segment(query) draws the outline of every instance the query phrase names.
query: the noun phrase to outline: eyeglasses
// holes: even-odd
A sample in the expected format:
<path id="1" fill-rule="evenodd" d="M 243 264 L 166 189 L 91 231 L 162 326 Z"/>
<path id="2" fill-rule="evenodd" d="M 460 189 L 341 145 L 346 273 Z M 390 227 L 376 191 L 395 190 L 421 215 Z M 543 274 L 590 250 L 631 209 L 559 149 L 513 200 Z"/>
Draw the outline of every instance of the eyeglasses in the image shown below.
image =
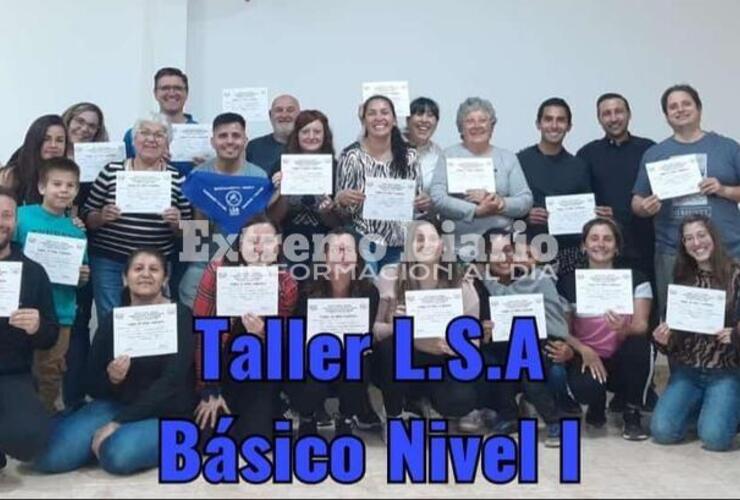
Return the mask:
<path id="1" fill-rule="evenodd" d="M 156 132 L 149 130 L 140 130 L 137 134 L 146 139 L 153 139 L 159 142 L 164 142 L 167 138 L 167 134 L 162 132 Z"/>
<path id="2" fill-rule="evenodd" d="M 182 93 L 186 91 L 187 89 L 183 86 L 172 85 L 168 86 L 161 86 L 157 87 L 158 92 L 159 91 L 166 92 L 177 92 Z"/>

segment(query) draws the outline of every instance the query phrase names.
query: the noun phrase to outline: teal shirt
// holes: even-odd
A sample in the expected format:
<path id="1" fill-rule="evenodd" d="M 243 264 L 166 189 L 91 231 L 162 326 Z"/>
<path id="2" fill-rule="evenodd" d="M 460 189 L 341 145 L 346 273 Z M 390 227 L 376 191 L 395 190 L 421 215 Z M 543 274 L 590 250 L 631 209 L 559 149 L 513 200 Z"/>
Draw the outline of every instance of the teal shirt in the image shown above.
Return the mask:
<path id="1" fill-rule="evenodd" d="M 18 208 L 18 221 L 14 240 L 24 249 L 27 236 L 30 232 L 74 238 L 87 239 L 84 231 L 74 225 L 70 217 L 60 216 L 47 211 L 39 204 L 27 205 Z M 52 284 L 53 299 L 60 326 L 72 326 L 76 315 L 76 286 Z M 82 262 L 87 263 L 87 251 Z"/>

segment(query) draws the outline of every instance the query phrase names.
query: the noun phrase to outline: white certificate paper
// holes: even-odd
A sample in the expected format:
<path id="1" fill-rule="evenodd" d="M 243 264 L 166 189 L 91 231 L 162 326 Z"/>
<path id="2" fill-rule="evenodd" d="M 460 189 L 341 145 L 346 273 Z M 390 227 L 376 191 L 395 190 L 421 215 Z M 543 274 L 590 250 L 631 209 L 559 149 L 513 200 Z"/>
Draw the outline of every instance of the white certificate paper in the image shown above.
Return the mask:
<path id="1" fill-rule="evenodd" d="M 281 195 L 331 195 L 333 191 L 333 157 L 329 154 L 302 154 L 294 155 L 282 154 L 281 159 L 281 168 L 282 176 L 280 184 Z"/>
<path id="2" fill-rule="evenodd" d="M 634 310 L 632 275 L 630 270 L 618 270 L 576 269 L 576 288 L 577 310 L 578 314 L 586 316 L 599 316 L 604 314 L 609 310 L 619 314 L 633 314 Z"/>
<path id="3" fill-rule="evenodd" d="M 454 319 L 463 315 L 463 308 L 462 291 L 458 289 L 439 289 L 437 290 L 418 290 L 405 292 L 406 308 L 407 315 L 414 318 L 414 338 L 445 338 L 448 324 Z"/>
<path id="4" fill-rule="evenodd" d="M 22 262 L 0 262 L 0 317 L 10 317 L 13 312 L 19 309 L 20 293 L 22 270 Z"/>
<path id="5" fill-rule="evenodd" d="M 74 143 L 74 160 L 80 168 L 80 182 L 93 182 L 106 164 L 124 161 L 126 157 L 125 152 L 125 144 L 122 142 L 97 142 L 93 143 Z"/>
<path id="6" fill-rule="evenodd" d="M 307 299 L 307 339 L 317 334 L 324 333 L 330 333 L 342 339 L 345 334 L 366 334 L 371 332 L 369 327 L 370 321 L 370 306 L 368 298 L 350 298 L 342 299 L 327 298 L 323 299 Z"/>
<path id="7" fill-rule="evenodd" d="M 377 95 L 381 95 L 387 97 L 393 102 L 397 117 L 407 117 L 410 113 L 410 107 L 409 88 L 408 81 L 386 81 L 384 82 L 366 82 L 362 84 L 362 98 L 364 103 L 370 97 Z"/>
<path id="8" fill-rule="evenodd" d="M 192 162 L 194 158 L 201 158 L 206 159 L 215 156 L 210 142 L 212 134 L 211 125 L 205 124 L 172 124 L 173 136 L 169 146 L 171 162 Z"/>
<path id="9" fill-rule="evenodd" d="M 157 305 L 118 307 L 114 309 L 114 358 L 125 354 L 132 358 L 172 354 L 178 352 L 177 313 L 177 304 L 161 304 Z"/>
<path id="10" fill-rule="evenodd" d="M 268 91 L 267 87 L 256 87 L 252 88 L 241 88 L 223 89 L 222 94 L 222 112 L 233 112 L 242 115 L 247 122 L 258 121 L 269 121 L 269 114 Z"/>
<path id="11" fill-rule="evenodd" d="M 544 298 L 542 294 L 520 294 L 522 295 L 496 296 L 489 297 L 489 301 L 491 316 L 494 326 L 492 337 L 493 342 L 508 342 L 510 339 L 512 324 L 515 317 L 531 316 L 535 317 L 539 339 L 544 339 L 547 337 L 545 308 L 544 307 Z"/>
<path id="12" fill-rule="evenodd" d="M 248 313 L 260 316 L 273 316 L 278 314 L 279 280 L 278 266 L 222 266 L 217 269 L 217 316 L 240 317 Z"/>
<path id="13" fill-rule="evenodd" d="M 698 185 L 703 180 L 697 155 L 691 154 L 677 156 L 664 160 L 645 164 L 647 172 L 653 194 L 657 195 L 660 200 L 675 198 L 694 194 L 700 191 Z"/>
<path id="14" fill-rule="evenodd" d="M 79 274 L 83 259 L 87 241 L 84 239 L 58 236 L 32 232 L 27 235 L 24 247 L 24 254 L 44 267 L 52 283 L 66 285 L 77 286 L 79 282 Z"/>
<path id="15" fill-rule="evenodd" d="M 172 206 L 172 173 L 157 171 L 121 171 L 116 173 L 116 204 L 122 213 L 159 214 Z"/>
<path id="16" fill-rule="evenodd" d="M 668 288 L 666 322 L 670 329 L 713 335 L 725 328 L 726 292 L 722 290 L 708 289 L 670 284 Z"/>
<path id="17" fill-rule="evenodd" d="M 483 189 L 493 194 L 496 193 L 496 187 L 494 171 L 493 159 L 489 157 L 487 158 L 446 158 L 448 193 L 453 194 L 460 193 L 464 193 L 469 190 L 479 189 Z"/>
<path id="18" fill-rule="evenodd" d="M 398 221 L 413 221 L 416 182 L 412 180 L 375 177 L 367 177 L 365 185 L 365 199 L 363 205 L 363 219 Z"/>
<path id="19" fill-rule="evenodd" d="M 593 193 L 588 194 L 582 194 L 558 196 L 547 196 L 545 199 L 546 209 L 548 212 L 548 231 L 550 235 L 581 234 L 584 224 L 595 217 L 595 198 Z"/>

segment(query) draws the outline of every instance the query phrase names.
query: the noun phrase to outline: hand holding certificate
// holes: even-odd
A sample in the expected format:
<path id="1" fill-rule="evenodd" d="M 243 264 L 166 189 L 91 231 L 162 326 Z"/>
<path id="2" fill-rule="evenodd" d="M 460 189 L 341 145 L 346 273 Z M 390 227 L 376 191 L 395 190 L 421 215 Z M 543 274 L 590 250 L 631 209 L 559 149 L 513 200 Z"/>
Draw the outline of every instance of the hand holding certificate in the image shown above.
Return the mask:
<path id="1" fill-rule="evenodd" d="M 74 160 L 80 168 L 80 183 L 93 182 L 103 168 L 109 163 L 120 162 L 124 161 L 126 157 L 125 150 L 125 144 L 122 142 L 93 142 L 89 143 L 74 143 Z"/>
<path id="2" fill-rule="evenodd" d="M 445 338 L 448 324 L 457 317 L 463 315 L 463 308 L 462 291 L 458 289 L 440 289 L 436 290 L 423 290 L 405 291 L 406 314 L 414 318 L 414 339 L 431 338 Z"/>
<path id="3" fill-rule="evenodd" d="M 513 321 L 515 317 L 531 316 L 535 317 L 538 334 L 538 338 L 543 339 L 547 338 L 546 322 L 546 318 L 544 306 L 544 298 L 542 294 L 520 294 L 522 295 L 496 296 L 489 297 L 489 301 L 491 317 L 494 324 L 492 339 L 493 342 L 509 342 Z"/>
<path id="4" fill-rule="evenodd" d="M 691 154 L 673 157 L 669 159 L 645 164 L 652 191 L 661 200 L 674 198 L 700 193 L 699 185 L 702 179 L 699 161 L 696 155 Z"/>
<path id="5" fill-rule="evenodd" d="M 248 313 L 260 316 L 272 316 L 278 314 L 279 280 L 278 266 L 242 266 L 236 267 L 222 266 L 217 269 L 217 315 L 221 316 L 240 317 Z"/>
<path id="6" fill-rule="evenodd" d="M 170 153 L 170 160 L 174 162 L 192 162 L 194 158 L 208 158 L 213 156 L 214 154 L 210 141 L 212 134 L 211 126 L 204 124 L 172 124 L 173 138 L 169 145 Z"/>
<path id="7" fill-rule="evenodd" d="M 411 180 L 375 177 L 366 177 L 365 196 L 362 218 L 366 219 L 400 221 L 413 221 L 416 182 Z"/>
<path id="8" fill-rule="evenodd" d="M 721 331 L 725 325 L 726 299 L 726 292 L 722 290 L 708 289 L 670 284 L 668 288 L 666 322 L 670 329 L 705 334 L 714 335 Z"/>
<path id="9" fill-rule="evenodd" d="M 369 98 L 375 95 L 381 95 L 386 97 L 392 101 L 398 117 L 407 117 L 410 113 L 410 109 L 409 86 L 407 81 L 391 81 L 387 82 L 366 82 L 362 84 L 362 98 L 364 103 Z"/>
<path id="10" fill-rule="evenodd" d="M 227 112 L 233 112 L 242 115 L 247 122 L 260 121 L 269 121 L 268 89 L 264 87 L 256 88 L 240 88 L 224 89 L 222 92 L 222 111 Z"/>
<path id="11" fill-rule="evenodd" d="M 345 334 L 365 334 L 371 332 L 369 325 L 370 321 L 369 314 L 369 298 L 355 298 L 341 299 L 328 298 L 324 299 L 308 299 L 306 324 L 307 328 L 307 339 L 319 333 L 330 333 L 342 339 Z"/>
<path id="12" fill-rule="evenodd" d="M 12 313 L 19 309 L 22 271 L 22 262 L 0 262 L 0 317 L 10 317 Z"/>
<path id="13" fill-rule="evenodd" d="M 282 154 L 281 159 L 281 168 L 282 176 L 280 184 L 281 195 L 331 195 L 333 191 L 333 157 L 329 154 L 302 154 L 294 155 Z"/>
<path id="14" fill-rule="evenodd" d="M 172 206 L 172 173 L 159 171 L 121 171 L 116 173 L 116 200 L 115 205 L 120 209 L 121 213 L 160 214 Z"/>
<path id="15" fill-rule="evenodd" d="M 600 316 L 610 310 L 618 314 L 633 314 L 634 310 L 632 275 L 630 270 L 576 269 L 576 288 L 577 310 L 578 314 L 586 316 Z"/>
<path id="16" fill-rule="evenodd" d="M 593 193 L 583 194 L 557 196 L 548 196 L 545 198 L 546 208 L 548 215 L 548 234 L 553 235 L 580 234 L 585 224 L 595 217 L 595 198 Z"/>
<path id="17" fill-rule="evenodd" d="M 80 268 L 83 261 L 87 240 L 85 239 L 65 237 L 31 232 L 27 236 L 24 248 L 24 254 L 44 267 L 50 279 L 51 283 L 74 286 L 78 286 L 80 275 Z"/>
<path id="18" fill-rule="evenodd" d="M 178 343 L 177 304 L 160 304 L 158 305 L 136 306 L 119 307 L 114 309 L 113 315 L 114 325 L 114 359 L 122 355 L 126 355 L 132 358 L 137 357 L 154 356 L 178 353 Z"/>
<path id="19" fill-rule="evenodd" d="M 485 158 L 446 158 L 448 193 L 452 194 L 461 193 L 465 193 L 470 190 L 485 190 L 492 194 L 496 194 L 496 185 L 494 171 L 493 159 L 489 157 Z"/>

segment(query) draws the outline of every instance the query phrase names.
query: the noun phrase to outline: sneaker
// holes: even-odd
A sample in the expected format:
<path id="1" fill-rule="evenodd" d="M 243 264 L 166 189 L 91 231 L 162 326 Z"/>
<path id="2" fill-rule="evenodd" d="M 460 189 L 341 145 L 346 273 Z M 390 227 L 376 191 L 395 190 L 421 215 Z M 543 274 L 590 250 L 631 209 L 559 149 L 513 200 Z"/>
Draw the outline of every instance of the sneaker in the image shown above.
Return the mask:
<path id="1" fill-rule="evenodd" d="M 393 419 L 401 419 L 407 422 L 412 418 L 419 418 L 415 415 L 413 415 L 405 411 L 403 411 L 400 415 L 394 416 L 386 416 L 386 420 L 382 422 L 381 429 L 381 438 L 386 445 L 388 441 L 387 430 L 388 432 L 388 420 Z"/>
<path id="2" fill-rule="evenodd" d="M 603 427 L 606 423 L 606 417 L 605 413 L 604 408 L 597 409 L 593 405 L 589 405 L 588 410 L 586 414 L 586 423 L 594 428 L 599 429 Z"/>
<path id="3" fill-rule="evenodd" d="M 328 414 L 322 404 L 316 412 L 316 416 L 317 426 L 320 428 L 326 428 L 332 426 L 334 422 Z"/>
<path id="4" fill-rule="evenodd" d="M 463 432 L 472 434 L 481 432 L 483 428 L 483 422 L 481 412 L 478 410 L 474 410 L 469 413 L 458 420 L 458 426 L 459 430 Z"/>
<path id="5" fill-rule="evenodd" d="M 374 410 L 371 409 L 366 412 L 355 416 L 355 420 L 356 428 L 360 430 L 367 431 L 379 429 L 384 426 L 380 418 Z"/>
<path id="6" fill-rule="evenodd" d="M 299 437 L 302 437 L 310 435 L 318 435 L 318 431 L 317 420 L 313 417 L 300 417 L 299 421 L 298 434 Z"/>
<path id="7" fill-rule="evenodd" d="M 509 420 L 498 417 L 494 421 L 492 427 L 492 433 L 497 435 L 512 434 L 518 431 L 518 422 L 515 420 Z"/>
<path id="8" fill-rule="evenodd" d="M 614 413 L 623 413 L 627 410 L 627 406 L 625 398 L 619 394 L 615 394 L 610 401 L 608 407 L 609 412 Z"/>
<path id="9" fill-rule="evenodd" d="M 639 410 L 627 410 L 623 415 L 624 423 L 622 437 L 627 440 L 632 441 L 642 441 L 648 439 L 648 433 L 643 428 L 641 424 L 641 415 Z"/>
<path id="10" fill-rule="evenodd" d="M 335 437 L 344 436 L 349 436 L 353 435 L 353 419 L 339 415 L 335 420 Z"/>
<path id="11" fill-rule="evenodd" d="M 547 434 L 544 445 L 548 448 L 560 448 L 561 440 L 560 423 L 551 423 L 546 426 L 547 430 Z"/>
<path id="12" fill-rule="evenodd" d="M 518 405 L 520 418 L 538 418 L 538 414 L 534 405 L 527 400 L 523 394 L 519 401 Z"/>

